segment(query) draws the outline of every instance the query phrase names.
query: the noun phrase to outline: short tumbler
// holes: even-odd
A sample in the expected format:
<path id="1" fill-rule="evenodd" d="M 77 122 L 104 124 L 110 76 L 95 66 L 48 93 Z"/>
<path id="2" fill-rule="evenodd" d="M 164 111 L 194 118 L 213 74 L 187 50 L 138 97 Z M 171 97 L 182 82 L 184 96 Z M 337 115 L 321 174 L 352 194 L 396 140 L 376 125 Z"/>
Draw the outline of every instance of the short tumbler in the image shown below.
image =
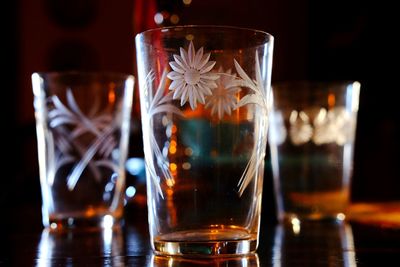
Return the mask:
<path id="1" fill-rule="evenodd" d="M 353 155 L 360 88 L 360 82 L 317 82 L 305 81 L 303 82 L 287 82 L 273 85 L 273 108 L 270 118 L 269 142 L 279 215 L 279 219 L 295 223 L 306 220 L 317 220 L 340 221 L 344 219 L 349 202 L 353 167 Z"/>
<path id="2" fill-rule="evenodd" d="M 192 256 L 236 255 L 254 252 L 257 248 L 260 218 L 264 163 L 267 135 L 267 122 L 270 86 L 273 36 L 261 31 L 228 27 L 206 26 L 182 26 L 150 30 L 136 36 L 137 58 L 143 137 L 147 176 L 148 215 L 152 247 L 156 254 Z"/>
<path id="3" fill-rule="evenodd" d="M 38 155 L 42 196 L 42 214 L 44 226 L 59 229 L 93 226 L 111 227 L 114 222 L 120 219 L 123 213 L 123 192 L 125 184 L 125 171 L 124 166 L 127 154 L 131 108 L 132 104 L 134 78 L 130 75 L 111 73 L 89 72 L 52 72 L 50 73 L 34 73 L 32 77 L 38 148 Z"/>

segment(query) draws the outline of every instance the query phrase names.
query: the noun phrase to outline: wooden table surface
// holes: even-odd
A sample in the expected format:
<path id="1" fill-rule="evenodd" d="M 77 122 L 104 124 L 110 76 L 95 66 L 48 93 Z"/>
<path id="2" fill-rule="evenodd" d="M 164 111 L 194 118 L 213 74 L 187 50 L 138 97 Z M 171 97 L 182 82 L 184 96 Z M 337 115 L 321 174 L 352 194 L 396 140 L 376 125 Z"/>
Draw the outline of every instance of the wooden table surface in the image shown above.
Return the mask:
<path id="1" fill-rule="evenodd" d="M 353 217 L 347 223 L 341 224 L 313 223 L 301 225 L 300 229 L 271 223 L 265 220 L 261 226 L 259 247 L 256 254 L 244 257 L 224 259 L 211 259 L 207 260 L 157 257 L 153 255 L 149 245 L 146 209 L 127 209 L 122 227 L 113 229 L 67 232 L 60 233 L 52 232 L 42 228 L 40 218 L 40 207 L 21 207 L 10 210 L 9 216 L 2 215 L 0 227 L 1 239 L 0 266 L 7 266 L 168 266 L 240 266 L 244 267 L 255 266 L 400 266 L 400 224 L 393 223 L 393 218 L 400 214 L 400 205 L 382 205 L 389 207 L 386 218 L 392 223 L 388 224 L 378 220 L 364 221 L 368 218 L 374 218 L 373 214 L 376 210 L 376 205 L 354 205 Z M 381 218 L 386 217 L 381 214 L 374 217 Z"/>

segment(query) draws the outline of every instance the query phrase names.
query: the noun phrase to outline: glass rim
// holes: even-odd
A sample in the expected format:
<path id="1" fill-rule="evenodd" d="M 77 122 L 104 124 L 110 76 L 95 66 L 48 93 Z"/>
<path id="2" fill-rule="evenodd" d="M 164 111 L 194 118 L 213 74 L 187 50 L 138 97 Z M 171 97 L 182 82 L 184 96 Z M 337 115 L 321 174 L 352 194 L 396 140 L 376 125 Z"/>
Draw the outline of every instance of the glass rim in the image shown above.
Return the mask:
<path id="1" fill-rule="evenodd" d="M 278 81 L 271 83 L 271 87 L 282 87 L 303 86 L 310 86 L 314 87 L 325 86 L 337 86 L 352 85 L 356 84 L 361 87 L 361 83 L 359 80 L 355 79 L 348 79 L 340 80 L 342 79 L 326 80 L 309 80 L 305 79 L 303 80 L 288 80 Z"/>
<path id="2" fill-rule="evenodd" d="M 135 76 L 132 74 L 127 73 L 123 72 L 104 70 L 66 70 L 62 71 L 36 71 L 31 73 L 31 76 L 38 75 L 41 77 L 50 77 L 73 76 L 84 76 L 93 77 L 100 76 L 115 77 L 121 79 L 131 79 L 135 80 Z"/>
<path id="3" fill-rule="evenodd" d="M 161 32 L 159 33 L 170 31 L 168 30 L 187 29 L 212 29 L 229 30 L 233 30 L 251 33 L 258 33 L 268 37 L 269 42 L 274 40 L 274 36 L 271 34 L 265 31 L 257 29 L 252 28 L 235 26 L 227 25 L 214 25 L 210 24 L 202 25 L 191 24 L 189 25 L 179 25 L 173 26 L 159 27 L 150 29 L 140 32 L 135 35 L 137 36 L 135 37 L 148 35 L 157 32 Z"/>

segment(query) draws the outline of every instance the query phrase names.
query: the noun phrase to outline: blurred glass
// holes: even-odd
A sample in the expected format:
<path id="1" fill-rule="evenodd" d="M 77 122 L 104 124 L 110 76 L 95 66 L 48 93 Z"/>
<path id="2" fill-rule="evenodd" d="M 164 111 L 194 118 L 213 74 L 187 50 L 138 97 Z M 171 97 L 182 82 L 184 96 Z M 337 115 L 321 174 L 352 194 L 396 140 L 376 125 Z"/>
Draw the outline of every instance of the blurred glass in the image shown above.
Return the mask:
<path id="1" fill-rule="evenodd" d="M 332 220 L 344 220 L 349 202 L 353 164 L 353 155 L 360 88 L 360 84 L 356 82 L 327 82 L 323 83 L 309 82 L 287 82 L 273 85 L 273 108 L 270 118 L 269 142 L 271 154 L 271 160 L 277 199 L 279 219 L 290 221 L 294 219 L 303 220 L 323 219 Z"/>
<path id="2" fill-rule="evenodd" d="M 134 78 L 130 75 L 113 73 L 77 72 L 53 72 L 51 73 L 33 73 L 32 78 L 36 123 L 38 151 L 42 197 L 42 213 L 44 226 L 53 228 L 70 228 L 88 226 L 96 226 L 109 227 L 121 218 L 123 213 L 123 201 L 125 182 L 125 163 L 127 154 L 131 108 L 132 104 Z"/>

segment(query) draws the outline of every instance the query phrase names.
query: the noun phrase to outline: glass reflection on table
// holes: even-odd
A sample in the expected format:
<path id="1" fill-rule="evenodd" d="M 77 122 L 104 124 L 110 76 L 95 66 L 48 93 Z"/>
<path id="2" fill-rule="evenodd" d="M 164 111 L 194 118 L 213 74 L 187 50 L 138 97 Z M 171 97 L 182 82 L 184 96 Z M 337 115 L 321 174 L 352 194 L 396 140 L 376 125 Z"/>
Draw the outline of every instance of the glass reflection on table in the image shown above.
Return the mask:
<path id="1" fill-rule="evenodd" d="M 198 266 L 205 267 L 220 267 L 224 266 L 235 267 L 260 267 L 259 259 L 257 254 L 250 254 L 250 255 L 234 257 L 224 258 L 188 258 L 165 256 L 159 256 L 153 255 L 148 267 L 194 267 Z"/>
<path id="2" fill-rule="evenodd" d="M 108 228 L 85 231 L 81 230 L 71 231 L 56 231 L 45 228 L 42 232 L 38 247 L 36 266 L 72 266 L 77 264 L 92 265 L 123 265 L 119 256 L 123 252 L 124 244 L 122 231 L 120 227 L 115 228 Z"/>
<path id="3" fill-rule="evenodd" d="M 327 266 L 335 266 L 352 267 L 357 266 L 356 261 L 355 252 L 352 229 L 348 223 L 344 222 L 333 223 L 329 222 L 305 222 L 300 224 L 300 221 L 292 221 L 292 224 L 286 224 L 278 225 L 275 230 L 275 236 L 274 245 L 272 249 L 272 266 L 276 267 L 289 266 L 312 266 L 316 265 Z"/>

